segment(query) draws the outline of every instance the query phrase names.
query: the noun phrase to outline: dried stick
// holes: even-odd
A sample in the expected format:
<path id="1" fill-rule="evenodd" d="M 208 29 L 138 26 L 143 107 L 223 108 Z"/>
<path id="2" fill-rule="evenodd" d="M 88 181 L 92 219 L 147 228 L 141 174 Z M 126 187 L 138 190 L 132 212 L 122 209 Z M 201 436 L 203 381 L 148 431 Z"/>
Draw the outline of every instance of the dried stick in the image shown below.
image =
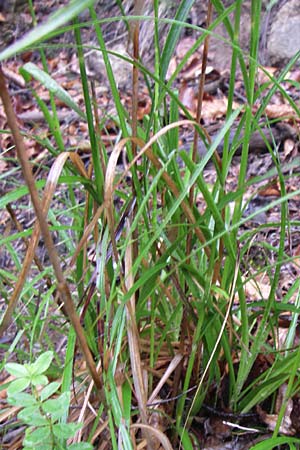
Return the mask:
<path id="1" fill-rule="evenodd" d="M 36 188 L 34 179 L 24 143 L 23 138 L 18 127 L 16 116 L 12 104 L 6 85 L 4 74 L 0 65 L 0 94 L 6 115 L 9 128 L 10 128 L 14 139 L 18 158 L 21 166 L 24 177 L 30 193 L 31 199 L 41 231 L 57 281 L 60 294 L 71 323 L 74 328 L 79 341 L 80 346 L 86 361 L 87 366 L 90 372 L 96 387 L 100 390 L 102 388 L 102 384 L 97 372 L 93 358 L 87 343 L 85 335 L 76 312 L 68 285 L 64 277 L 57 252 L 55 248 L 45 215 L 44 215 L 40 199 Z"/>

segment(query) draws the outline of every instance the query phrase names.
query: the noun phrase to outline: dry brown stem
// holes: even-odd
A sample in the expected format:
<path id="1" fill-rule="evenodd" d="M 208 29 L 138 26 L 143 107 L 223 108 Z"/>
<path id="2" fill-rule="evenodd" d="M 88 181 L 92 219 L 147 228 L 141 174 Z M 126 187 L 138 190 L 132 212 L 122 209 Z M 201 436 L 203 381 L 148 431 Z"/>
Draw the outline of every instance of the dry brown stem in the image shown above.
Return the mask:
<path id="1" fill-rule="evenodd" d="M 74 328 L 87 365 L 97 389 L 101 390 L 102 384 L 98 375 L 94 361 L 86 340 L 84 332 L 74 306 L 69 288 L 60 265 L 59 257 L 54 245 L 48 225 L 36 187 L 23 139 L 18 126 L 17 120 L 6 85 L 4 74 L 0 66 L 0 96 L 2 100 L 7 119 L 8 125 L 11 130 L 14 140 L 19 161 L 22 168 L 23 175 L 29 190 L 30 196 L 41 231 L 57 281 L 59 291 L 70 321 Z"/>

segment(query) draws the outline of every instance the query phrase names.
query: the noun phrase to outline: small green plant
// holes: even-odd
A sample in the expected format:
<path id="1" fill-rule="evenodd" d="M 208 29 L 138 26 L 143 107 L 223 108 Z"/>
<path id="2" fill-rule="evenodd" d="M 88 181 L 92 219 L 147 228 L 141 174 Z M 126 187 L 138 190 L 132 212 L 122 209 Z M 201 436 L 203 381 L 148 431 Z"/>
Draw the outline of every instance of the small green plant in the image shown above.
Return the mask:
<path id="1" fill-rule="evenodd" d="M 59 382 L 49 382 L 45 373 L 49 367 L 53 358 L 53 352 L 49 351 L 42 354 L 34 363 L 21 365 L 17 363 L 8 363 L 5 367 L 10 374 L 16 377 L 10 384 L 7 390 L 8 394 L 8 402 L 13 405 L 22 408 L 18 415 L 18 419 L 28 425 L 23 442 L 23 449 L 56 450 L 70 449 L 75 450 L 88 450 L 93 448 L 91 444 L 85 443 L 78 443 L 67 446 L 66 440 L 74 436 L 77 430 L 81 428 L 82 424 L 66 423 L 65 418 L 67 417 L 70 403 L 70 392 L 64 392 L 54 398 L 49 398 L 58 393 L 60 386 Z M 29 392 L 23 392 L 28 389 Z"/>

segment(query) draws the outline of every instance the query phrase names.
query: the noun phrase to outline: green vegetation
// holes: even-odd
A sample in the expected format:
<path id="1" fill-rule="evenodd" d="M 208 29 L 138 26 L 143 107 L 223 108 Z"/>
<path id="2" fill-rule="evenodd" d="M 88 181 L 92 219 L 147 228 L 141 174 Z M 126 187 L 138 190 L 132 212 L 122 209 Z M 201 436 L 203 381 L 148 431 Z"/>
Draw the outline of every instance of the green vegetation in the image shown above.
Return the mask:
<path id="1" fill-rule="evenodd" d="M 70 404 L 70 392 L 64 392 L 54 399 L 50 399 L 59 389 L 61 383 L 55 382 L 49 383 L 47 378 L 44 374 L 49 367 L 53 357 L 53 352 L 45 352 L 32 364 L 24 364 L 24 366 L 16 363 L 10 363 L 6 364 L 5 368 L 11 375 L 15 376 L 15 380 L 11 382 L 8 388 L 8 403 L 23 408 L 18 415 L 18 419 L 25 423 L 28 427 L 25 432 L 25 437 L 23 443 L 25 450 L 32 449 L 42 446 L 43 450 L 56 448 L 59 449 L 86 450 L 91 449 L 92 445 L 85 443 L 73 444 L 67 447 L 64 443 L 67 438 L 73 437 L 76 431 L 82 427 L 82 424 L 66 423 L 66 419 Z M 21 392 L 29 387 L 32 393 Z M 38 386 L 46 386 L 39 392 L 37 388 Z"/>
<path id="2" fill-rule="evenodd" d="M 35 448 L 46 426 L 51 444 L 38 448 L 88 448 L 106 440 L 111 448 L 133 449 L 144 438 L 149 448 L 201 448 L 192 424 L 206 403 L 220 408 L 220 400 L 232 413 L 245 414 L 263 404 L 269 414 L 274 413 L 277 391 L 285 384 L 285 394 L 276 417 L 272 437 L 253 445 L 253 449 L 267 449 L 286 444 L 295 449 L 300 440 L 282 435 L 280 427 L 289 401 L 299 390 L 299 348 L 295 346 L 299 301 L 299 279 L 295 281 L 279 303 L 277 296 L 282 266 L 294 260 L 286 249 L 286 237 L 293 226 L 288 213 L 288 202 L 300 195 L 300 190 L 286 191 L 287 173 L 282 170 L 276 146 L 264 138 L 263 128 L 273 129 L 265 111 L 273 95 L 278 91 L 299 116 L 298 105 L 281 85 L 298 59 L 298 53 L 278 75 L 272 77 L 258 62 L 261 0 L 252 0 L 252 20 L 249 55 L 238 46 L 241 0 L 226 9 L 220 0 L 210 1 L 217 14 L 206 29 L 188 25 L 187 18 L 193 1 L 182 0 L 174 18 L 159 19 L 158 0 L 154 0 L 155 21 L 153 43 L 155 50 L 154 74 L 140 62 L 120 54 L 132 67 L 134 81 L 139 73 L 144 77 L 152 107 L 149 113 L 138 121 L 137 108 L 140 93 L 137 81 L 132 82 L 132 115 L 123 104 L 101 28 L 107 19 L 98 20 L 92 1 L 75 0 L 0 54 L 3 68 L 7 59 L 29 49 L 39 52 L 41 63 L 24 63 L 20 72 L 44 116 L 49 132 L 47 137 L 16 132 L 15 117 L 7 115 L 27 187 L 19 183 L 13 168 L 0 176 L 14 185 L 0 200 L 1 211 L 18 204 L 26 211 L 30 191 L 37 219 L 36 224 L 2 236 L 0 242 L 14 264 L 14 269 L 0 268 L 0 291 L 6 302 L 0 328 L 4 337 L 12 326 L 16 335 L 1 346 L 6 351 L 0 368 L 17 377 L 8 388 L 8 403 L 23 408 L 17 418 L 27 425 L 23 448 Z M 226 117 L 213 143 L 205 129 L 181 103 L 175 85 L 176 77 L 193 52 L 201 46 L 221 21 L 225 25 L 233 48 Z M 246 181 L 250 139 L 255 131 L 260 131 L 273 161 L 272 177 L 278 180 L 280 196 L 245 218 L 245 193 L 258 182 L 268 178 L 266 174 Z M 87 22 L 82 23 L 79 14 L 87 8 L 102 55 L 114 105 L 114 115 L 107 118 L 100 116 L 87 73 L 81 34 Z M 84 101 L 81 106 L 50 73 L 47 60 L 48 40 L 73 29 Z M 57 108 L 61 101 L 87 124 L 90 150 L 88 162 L 68 142 L 60 125 Z M 272 224 L 279 234 L 277 244 L 260 243 L 264 251 L 263 264 L 251 264 L 250 254 L 254 238 L 270 225 L 265 223 L 245 230 L 244 223 L 276 206 L 280 209 L 280 221 Z M 167 70 L 183 28 L 191 26 L 200 36 L 169 80 L 165 82 Z M 188 128 L 193 131 L 195 147 L 201 140 L 208 150 L 201 160 L 197 152 L 181 150 L 180 135 Z M 47 152 L 47 161 L 27 161 L 24 143 L 33 136 Z M 238 180 L 233 191 L 227 189 L 227 179 L 235 152 L 240 148 L 241 129 L 243 133 Z M 241 70 L 245 92 L 245 103 L 235 108 L 234 95 L 238 64 Z M 285 342 L 278 342 L 279 317 L 282 312 L 291 314 Z M 137 40 L 139 22 L 150 19 L 138 12 L 125 18 Z M 104 146 L 103 136 L 109 135 L 108 122 L 120 133 L 114 148 Z M 41 261 L 35 256 L 41 232 L 50 260 Z M 170 25 L 163 49 L 159 48 L 159 24 L 162 20 Z M 214 184 L 207 183 L 203 172 L 212 159 L 216 175 Z M 257 284 L 257 298 L 248 303 L 246 288 L 251 280 Z M 269 286 L 268 294 L 261 293 L 258 280 L 261 273 Z M 49 91 L 49 102 L 39 96 L 35 88 L 42 85 Z M 79 428 L 77 422 L 80 414 L 82 444 L 70 440 Z M 269 80 L 259 87 L 256 82 L 259 67 Z M 15 244 L 23 240 L 28 244 L 25 260 Z M 121 171 L 118 161 L 126 151 L 127 165 Z M 29 172 L 30 167 L 44 175 L 36 181 Z M 231 140 L 229 134 L 234 124 L 237 131 Z M 221 142 L 223 146 L 221 159 L 216 150 Z M 258 359 L 263 361 L 261 372 L 256 369 Z M 198 102 L 204 97 L 200 88 Z"/>

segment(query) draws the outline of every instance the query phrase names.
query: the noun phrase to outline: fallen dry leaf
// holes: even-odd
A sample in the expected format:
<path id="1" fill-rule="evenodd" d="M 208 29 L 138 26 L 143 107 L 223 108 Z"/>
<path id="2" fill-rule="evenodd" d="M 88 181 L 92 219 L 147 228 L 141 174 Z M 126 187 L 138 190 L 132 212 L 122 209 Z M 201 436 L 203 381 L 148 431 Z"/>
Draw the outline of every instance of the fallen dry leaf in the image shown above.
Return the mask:
<path id="1" fill-rule="evenodd" d="M 256 301 L 262 298 L 267 299 L 270 293 L 271 286 L 268 278 L 267 274 L 259 274 L 255 279 L 251 279 L 245 283 L 244 288 L 247 299 L 254 301 Z"/>
<path id="2" fill-rule="evenodd" d="M 6 171 L 8 166 L 8 165 L 7 161 L 2 158 L 0 158 L 0 173 L 2 173 Z"/>
<path id="3" fill-rule="evenodd" d="M 204 119 L 211 120 L 215 120 L 224 117 L 227 111 L 227 107 L 228 101 L 227 97 L 223 96 L 225 97 L 217 99 L 213 98 L 213 100 L 203 100 L 202 107 L 202 118 Z M 234 110 L 238 107 L 237 103 L 233 102 L 232 106 Z"/>
<path id="4" fill-rule="evenodd" d="M 270 76 L 272 76 L 273 78 L 274 74 L 278 71 L 278 68 L 272 67 L 266 67 L 260 68 L 259 66 L 258 70 L 257 81 L 259 85 L 261 85 L 265 83 L 271 82 Z"/>
<path id="5" fill-rule="evenodd" d="M 296 144 L 293 139 L 288 139 L 286 140 L 285 140 L 283 148 L 284 152 L 284 156 L 287 157 L 296 149 Z"/>
<path id="6" fill-rule="evenodd" d="M 186 82 L 183 82 L 179 92 L 179 99 L 184 106 L 188 109 L 190 113 L 194 116 L 196 115 L 196 102 L 195 91 L 193 87 L 189 87 Z"/>
<path id="7" fill-rule="evenodd" d="M 294 250 L 293 248 L 293 254 L 294 258 L 293 259 L 293 268 L 295 271 L 295 272 L 299 274 L 300 272 L 300 244 L 298 244 Z M 299 293 L 295 292 L 294 297 L 294 301 L 295 301 L 298 294 Z"/>
<path id="8" fill-rule="evenodd" d="M 299 119 L 296 112 L 290 105 L 280 103 L 282 104 L 278 105 L 273 105 L 269 104 L 265 109 L 265 112 L 268 118 L 271 119 L 282 117 L 291 117 Z"/>
<path id="9" fill-rule="evenodd" d="M 138 104 L 138 109 L 137 116 L 138 120 L 142 120 L 143 119 L 145 115 L 149 114 L 151 110 L 151 101 L 149 96 L 145 96 L 145 94 L 143 97 L 139 99 Z"/>
<path id="10" fill-rule="evenodd" d="M 16 84 L 22 88 L 25 88 L 26 84 L 24 78 L 20 75 L 19 74 L 17 70 L 11 69 L 7 67 L 3 66 L 3 72 L 6 78 L 12 81 Z M 18 70 L 17 67 L 16 69 Z"/>
<path id="11" fill-rule="evenodd" d="M 181 72 L 181 78 L 184 80 L 190 80 L 196 78 L 201 74 L 202 62 L 201 58 L 194 55 L 193 55 L 192 59 L 190 59 Z"/>
<path id="12" fill-rule="evenodd" d="M 274 431 L 278 420 L 278 414 L 281 408 L 283 401 L 285 401 L 285 396 L 287 388 L 286 383 L 280 386 L 278 391 L 275 408 L 276 414 L 267 414 L 258 404 L 257 411 L 261 419 L 268 427 L 270 431 Z M 290 436 L 295 435 L 295 430 L 292 425 L 291 415 L 293 408 L 293 401 L 290 397 L 286 403 L 285 413 L 279 429 L 279 433 Z"/>
<path id="13" fill-rule="evenodd" d="M 291 80 L 300 82 L 300 69 L 295 69 L 297 70 L 293 70 L 288 78 Z"/>
<path id="14" fill-rule="evenodd" d="M 196 40 L 195 38 L 191 36 L 188 36 L 180 40 L 176 48 L 176 57 L 180 60 L 181 60 L 185 57 L 187 52 L 191 49 L 191 47 L 195 44 Z"/>
<path id="15" fill-rule="evenodd" d="M 166 75 L 166 80 L 169 80 L 172 76 L 176 69 L 178 64 L 177 63 L 177 59 L 174 57 L 172 57 L 170 61 Z"/>
<path id="16" fill-rule="evenodd" d="M 280 188 L 277 180 L 274 181 L 274 182 L 266 187 L 259 190 L 259 195 L 263 197 L 280 197 Z"/>

